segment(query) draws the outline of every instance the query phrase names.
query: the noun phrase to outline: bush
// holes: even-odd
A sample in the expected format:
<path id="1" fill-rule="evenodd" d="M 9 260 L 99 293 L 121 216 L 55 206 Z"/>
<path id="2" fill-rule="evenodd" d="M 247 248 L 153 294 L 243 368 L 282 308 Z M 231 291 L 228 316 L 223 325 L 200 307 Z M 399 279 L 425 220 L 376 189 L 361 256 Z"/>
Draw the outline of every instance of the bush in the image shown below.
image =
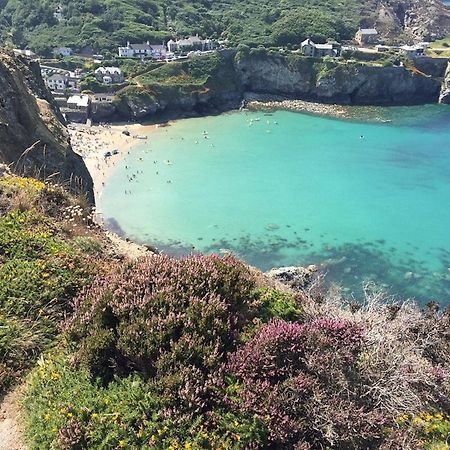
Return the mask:
<path id="1" fill-rule="evenodd" d="M 256 416 L 267 426 L 269 444 L 275 448 L 294 448 L 302 443 L 308 443 L 313 448 L 375 448 L 379 443 L 387 422 L 385 415 L 376 407 L 377 403 L 375 398 L 360 396 L 367 381 L 358 363 L 365 344 L 364 330 L 360 325 L 347 320 L 328 318 L 322 318 L 302 324 L 286 322 L 276 318 L 260 329 L 255 336 L 229 358 L 227 369 L 236 385 L 236 395 L 230 398 L 231 410 Z"/>
<path id="2" fill-rule="evenodd" d="M 78 359 L 89 368 L 94 376 L 101 376 L 106 382 L 114 376 L 138 372 L 145 377 L 167 377 L 178 373 L 181 367 L 194 367 L 205 374 L 218 368 L 223 359 L 223 352 L 234 345 L 240 327 L 247 322 L 254 297 L 255 282 L 244 265 L 230 257 L 225 258 L 193 256 L 179 260 L 163 256 L 153 256 L 134 263 L 126 263 L 117 272 L 105 278 L 99 278 L 74 302 L 74 315 L 68 324 L 70 338 L 79 343 Z"/>
<path id="3" fill-rule="evenodd" d="M 32 179 L 16 177 L 0 178 L 1 205 L 4 212 L 0 219 L 0 395 L 32 365 L 37 356 L 53 342 L 64 313 L 69 311 L 70 301 L 90 279 L 95 263 L 69 240 L 65 240 L 55 225 L 55 220 L 49 218 L 47 214 L 54 211 L 55 202 L 59 204 L 59 214 L 63 203 L 59 199 L 59 190 Z"/>

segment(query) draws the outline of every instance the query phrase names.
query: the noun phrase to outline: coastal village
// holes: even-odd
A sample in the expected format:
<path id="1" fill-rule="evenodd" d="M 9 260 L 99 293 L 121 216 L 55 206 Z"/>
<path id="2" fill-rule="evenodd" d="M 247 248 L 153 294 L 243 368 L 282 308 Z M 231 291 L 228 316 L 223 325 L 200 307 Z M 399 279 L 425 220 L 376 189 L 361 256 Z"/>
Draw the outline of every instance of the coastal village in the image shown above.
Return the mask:
<path id="1" fill-rule="evenodd" d="M 41 59 L 41 70 L 43 78 L 68 121 L 85 123 L 91 116 L 91 112 L 115 100 L 115 92 L 129 83 L 124 65 L 129 60 L 136 61 L 143 65 L 150 61 L 166 64 L 199 56 L 207 55 L 227 48 L 226 42 L 213 40 L 197 35 L 170 39 L 166 42 L 158 43 L 145 42 L 141 43 L 128 41 L 125 45 L 118 47 L 112 62 L 88 46 L 77 52 L 69 47 L 57 47 L 53 49 L 53 59 Z M 352 42 L 340 43 L 335 41 L 315 42 L 309 38 L 305 39 L 297 49 L 288 50 L 312 58 L 347 58 L 364 59 L 379 54 L 394 54 L 410 59 L 425 57 L 430 43 L 426 42 L 398 45 L 386 45 L 375 28 L 360 28 L 356 33 Z M 14 49 L 15 53 L 32 58 L 40 57 L 27 49 Z M 77 61 L 72 69 L 65 68 L 65 61 Z M 84 84 L 85 80 L 92 81 L 87 88 Z M 279 52 L 286 52 L 286 49 L 280 48 Z"/>

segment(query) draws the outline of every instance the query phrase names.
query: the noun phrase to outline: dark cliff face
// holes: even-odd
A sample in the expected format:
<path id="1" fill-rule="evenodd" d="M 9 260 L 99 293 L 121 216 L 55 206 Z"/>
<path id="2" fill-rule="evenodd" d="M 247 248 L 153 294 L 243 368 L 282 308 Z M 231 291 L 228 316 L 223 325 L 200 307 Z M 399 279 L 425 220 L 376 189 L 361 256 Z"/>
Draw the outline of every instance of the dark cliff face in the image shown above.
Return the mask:
<path id="1" fill-rule="evenodd" d="M 86 194 L 89 200 L 93 202 L 93 186 L 92 179 L 81 157 L 74 153 L 70 145 L 69 135 L 62 116 L 51 95 L 46 88 L 40 74 L 39 64 L 22 57 L 16 57 L 8 52 L 0 52 L 0 161 L 9 165 L 15 173 L 45 178 L 49 177 L 68 186 L 72 191 Z"/>
<path id="2" fill-rule="evenodd" d="M 245 90 L 258 93 L 283 95 L 289 97 L 328 103 L 380 105 L 407 104 L 434 102 L 438 100 L 441 88 L 441 79 L 445 71 L 445 64 L 440 60 L 434 62 L 424 58 L 421 63 L 428 72 L 420 74 L 404 67 L 387 67 L 358 64 L 344 63 L 337 61 L 323 61 L 297 56 L 284 57 L 279 55 L 264 54 L 250 55 L 237 58 L 236 69 L 240 75 Z"/>

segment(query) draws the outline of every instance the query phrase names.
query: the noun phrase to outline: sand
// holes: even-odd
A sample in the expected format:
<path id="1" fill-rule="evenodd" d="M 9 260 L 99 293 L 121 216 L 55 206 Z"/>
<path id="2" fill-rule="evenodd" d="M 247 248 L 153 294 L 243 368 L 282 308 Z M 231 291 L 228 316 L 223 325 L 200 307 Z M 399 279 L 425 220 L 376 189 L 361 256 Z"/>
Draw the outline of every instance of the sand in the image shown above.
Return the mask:
<path id="1" fill-rule="evenodd" d="M 146 136 L 158 126 L 156 125 L 127 124 L 101 125 L 97 125 L 91 126 L 79 124 L 69 124 L 69 131 L 73 150 L 82 157 L 93 179 L 95 196 L 97 199 L 101 194 L 102 189 L 105 184 L 107 179 L 119 161 L 135 146 L 143 141 L 133 136 Z M 104 154 L 108 151 L 112 152 L 114 150 L 118 150 L 118 154 L 105 158 Z M 123 131 L 129 131 L 130 137 L 123 133 Z"/>

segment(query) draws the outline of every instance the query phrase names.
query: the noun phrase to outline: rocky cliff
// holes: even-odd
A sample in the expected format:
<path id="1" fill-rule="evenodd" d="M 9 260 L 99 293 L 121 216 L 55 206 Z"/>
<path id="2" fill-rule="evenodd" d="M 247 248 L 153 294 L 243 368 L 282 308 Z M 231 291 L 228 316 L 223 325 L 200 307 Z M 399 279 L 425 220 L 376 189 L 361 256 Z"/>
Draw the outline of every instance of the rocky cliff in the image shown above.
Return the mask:
<path id="1" fill-rule="evenodd" d="M 439 102 L 445 104 L 450 104 L 450 62 L 449 62 L 445 72 L 444 80 L 442 86 Z"/>
<path id="2" fill-rule="evenodd" d="M 450 34 L 450 7 L 444 4 L 443 0 L 374 0 L 363 3 L 364 7 L 362 25 L 364 27 L 376 27 L 379 32 L 387 39 L 395 39 L 399 37 L 413 41 L 430 40 L 442 38 Z"/>
<path id="3" fill-rule="evenodd" d="M 410 63 L 420 70 L 415 72 L 411 67 L 384 66 L 344 62 L 336 60 L 325 61 L 293 55 L 285 56 L 263 52 L 251 52 L 245 55 L 239 55 L 236 59 L 236 69 L 240 77 L 244 90 L 259 93 L 283 95 L 283 96 L 327 103 L 384 105 L 438 102 L 442 80 L 447 62 L 441 59 L 433 60 L 423 57 L 421 61 Z"/>
<path id="4" fill-rule="evenodd" d="M 166 65 L 163 73 L 161 68 L 140 77 L 134 85 L 119 93 L 119 101 L 101 112 L 99 117 L 102 121 L 106 114 L 115 114 L 127 119 L 138 119 L 166 113 L 170 116 L 212 113 L 238 107 L 246 92 L 281 96 L 286 98 L 307 100 L 325 103 L 368 105 L 390 105 L 431 103 L 439 100 L 441 86 L 448 63 L 447 59 L 418 58 L 402 66 L 384 65 L 371 63 L 355 63 L 341 60 L 308 58 L 294 53 L 285 55 L 264 50 L 248 50 L 237 52 L 226 52 L 210 58 L 202 57 L 201 70 L 197 67 L 198 61 L 191 61 Z"/>
<path id="5" fill-rule="evenodd" d="M 39 64 L 26 58 L 14 56 L 11 52 L 0 51 L 0 161 L 9 165 L 15 173 L 30 175 L 42 178 L 50 177 L 56 181 L 64 183 L 73 191 L 86 194 L 89 200 L 93 202 L 93 186 L 92 179 L 82 159 L 71 149 L 68 132 L 61 114 L 51 95 L 45 86 L 41 77 Z"/>

